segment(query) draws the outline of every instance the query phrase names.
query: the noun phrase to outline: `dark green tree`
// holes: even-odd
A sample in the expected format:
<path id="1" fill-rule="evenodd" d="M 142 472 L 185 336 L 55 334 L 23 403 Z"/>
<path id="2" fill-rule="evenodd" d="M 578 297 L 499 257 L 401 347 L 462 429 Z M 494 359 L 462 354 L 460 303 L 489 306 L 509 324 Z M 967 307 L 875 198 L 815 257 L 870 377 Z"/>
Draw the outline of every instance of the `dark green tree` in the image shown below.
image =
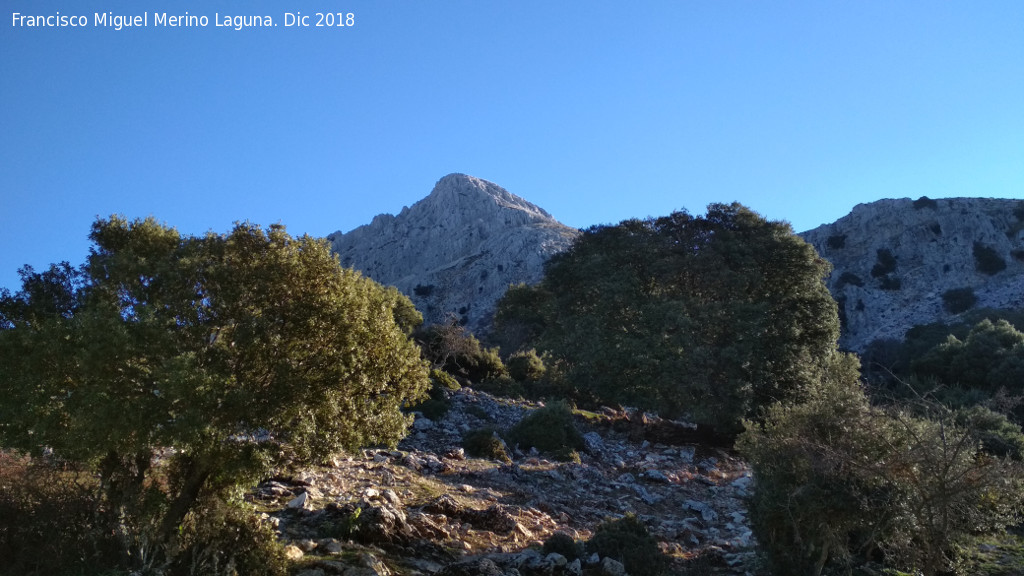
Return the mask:
<path id="1" fill-rule="evenodd" d="M 933 348 L 912 364 L 912 368 L 918 377 L 934 380 L 947 386 L 978 390 L 990 394 L 1003 389 L 1014 395 L 1019 395 L 1024 389 L 1024 335 L 1006 320 L 991 321 L 986 318 L 974 326 L 963 341 L 950 334 L 945 342 Z"/>
<path id="2" fill-rule="evenodd" d="M 823 362 L 835 351 L 838 334 L 837 308 L 823 281 L 831 267 L 784 222 L 771 222 L 739 204 L 714 204 L 699 218 L 682 211 L 650 220 L 629 220 L 613 226 L 598 226 L 585 231 L 569 250 L 550 260 L 539 285 L 512 287 L 499 305 L 496 321 L 499 341 L 508 334 L 563 364 L 579 400 L 613 402 L 653 409 L 667 415 L 684 414 L 728 432 L 739 430 L 741 419 L 776 401 L 800 399 L 821 375 Z"/>
<path id="3" fill-rule="evenodd" d="M 163 561 L 173 561 L 181 525 L 203 500 L 225 498 L 233 489 L 252 483 L 286 461 L 307 462 L 325 459 L 337 451 L 372 444 L 394 444 L 404 435 L 409 421 L 399 408 L 422 397 L 428 386 L 427 367 L 408 335 L 417 318 L 406 298 L 340 266 L 325 242 L 308 237 L 292 238 L 280 224 L 267 229 L 240 223 L 229 234 L 187 237 L 151 219 L 131 221 L 113 217 L 93 224 L 91 256 L 79 270 L 64 263 L 41 273 L 23 269 L 21 291 L 0 294 L 0 446 L 38 454 L 50 450 L 58 458 L 90 466 L 98 474 L 107 504 L 116 511 L 126 556 L 138 563 L 140 542 L 161 542 Z"/>

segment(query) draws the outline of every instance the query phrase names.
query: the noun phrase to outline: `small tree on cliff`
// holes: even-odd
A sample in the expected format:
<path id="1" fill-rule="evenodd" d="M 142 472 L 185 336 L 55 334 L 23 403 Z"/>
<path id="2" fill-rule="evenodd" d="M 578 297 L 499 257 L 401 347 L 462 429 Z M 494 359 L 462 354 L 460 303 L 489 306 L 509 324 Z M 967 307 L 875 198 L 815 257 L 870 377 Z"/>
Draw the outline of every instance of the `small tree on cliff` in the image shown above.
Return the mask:
<path id="1" fill-rule="evenodd" d="M 398 442 L 409 423 L 400 410 L 404 403 L 421 398 L 428 386 L 427 369 L 409 336 L 410 306 L 404 297 L 340 266 L 325 242 L 308 237 L 293 238 L 278 224 L 267 229 L 240 223 L 229 234 L 187 237 L 150 219 L 130 222 L 116 217 L 94 223 L 90 237 L 95 245 L 86 264 L 76 270 L 65 263 L 40 274 L 25 268 L 21 291 L 0 294 L 0 446 L 39 453 L 48 448 L 59 458 L 91 466 L 99 475 L 108 505 L 116 512 L 127 555 L 140 538 L 160 543 L 172 558 L 179 528 L 199 503 L 255 481 L 286 460 L 321 460 L 341 449 Z M 158 473 L 153 464 L 158 452 L 165 457 Z"/>

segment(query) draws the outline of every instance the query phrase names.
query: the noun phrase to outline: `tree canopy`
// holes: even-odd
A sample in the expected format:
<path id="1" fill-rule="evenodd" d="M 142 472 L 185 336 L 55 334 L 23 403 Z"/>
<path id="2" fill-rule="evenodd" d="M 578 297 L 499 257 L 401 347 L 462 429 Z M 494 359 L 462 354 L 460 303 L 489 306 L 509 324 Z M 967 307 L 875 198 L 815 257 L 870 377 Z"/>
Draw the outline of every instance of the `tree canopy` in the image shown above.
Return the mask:
<path id="1" fill-rule="evenodd" d="M 512 287 L 499 304 L 496 320 L 498 337 L 506 347 L 538 349 L 563 362 L 580 398 L 655 409 L 667 415 L 687 414 L 692 418 L 733 432 L 740 428 L 740 421 L 773 402 L 799 400 L 820 377 L 826 360 L 836 349 L 839 326 L 836 306 L 823 281 L 831 267 L 785 223 L 768 221 L 748 208 L 735 204 L 711 204 L 705 217 L 681 212 L 658 218 L 588 228 L 567 251 L 549 260 L 539 285 Z"/>
<path id="2" fill-rule="evenodd" d="M 51 451 L 57 457 L 96 468 L 112 506 L 122 510 L 122 522 L 150 518 L 156 539 L 170 538 L 199 498 L 255 480 L 281 462 L 325 459 L 337 451 L 372 444 L 395 444 L 404 434 L 409 421 L 399 408 L 426 395 L 428 370 L 409 336 L 419 317 L 405 297 L 339 265 L 324 241 L 288 235 L 283 226 L 236 225 L 230 233 L 188 237 L 151 219 L 130 221 L 115 216 L 95 222 L 90 236 L 94 244 L 87 262 L 78 269 L 64 263 L 39 273 L 27 268 L 22 271 L 23 287 L 15 294 L 5 291 L 0 298 L 0 446 L 34 452 Z M 158 453 L 166 483 L 151 482 Z"/>

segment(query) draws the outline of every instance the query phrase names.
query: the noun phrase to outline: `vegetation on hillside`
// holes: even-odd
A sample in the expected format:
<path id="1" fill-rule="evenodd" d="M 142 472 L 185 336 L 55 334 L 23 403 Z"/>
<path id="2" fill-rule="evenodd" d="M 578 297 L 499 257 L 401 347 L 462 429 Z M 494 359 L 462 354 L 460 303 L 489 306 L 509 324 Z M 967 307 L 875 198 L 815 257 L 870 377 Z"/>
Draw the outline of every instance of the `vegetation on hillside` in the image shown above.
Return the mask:
<path id="1" fill-rule="evenodd" d="M 88 522 L 68 529 L 96 541 L 85 548 L 70 546 L 57 557 L 38 557 L 17 532 L 38 513 L 32 498 L 7 498 L 13 530 L 0 532 L 0 550 L 9 563 L 31 573 L 121 568 L 148 573 L 188 573 L 199 561 L 210 563 L 201 573 L 228 574 L 247 565 L 246 574 L 281 573 L 280 553 L 267 531 L 251 523 L 248 512 L 238 504 L 239 491 L 286 462 L 318 462 L 341 450 L 372 444 L 395 444 L 404 434 L 410 419 L 399 409 L 423 396 L 428 386 L 427 366 L 409 335 L 419 316 L 405 297 L 341 267 L 323 240 L 290 237 L 281 226 L 236 225 L 230 233 L 187 237 L 150 219 L 130 222 L 116 217 L 95 222 L 91 235 L 94 246 L 84 266 L 56 265 L 41 274 L 25 268 L 20 292 L 0 294 L 0 447 L 42 457 L 97 479 L 81 497 L 97 504 Z M 38 538 L 58 536 L 44 531 Z"/>
<path id="2" fill-rule="evenodd" d="M 25 268 L 19 293 L 0 292 L 0 558 L 21 574 L 284 574 L 290 568 L 272 531 L 242 502 L 242 490 L 287 465 L 313 463 L 365 445 L 393 445 L 405 435 L 413 410 L 436 420 L 445 417 L 451 392 L 466 384 L 506 396 L 551 400 L 511 427 L 463 429 L 462 445 L 468 455 L 510 462 L 515 450 L 578 462 L 585 443 L 573 421 L 572 404 L 619 404 L 697 421 L 732 439 L 755 473 L 749 513 L 765 562 L 775 575 L 916 572 L 925 576 L 970 572 L 986 559 L 976 542 L 1018 525 L 1024 512 L 1024 332 L 1024 314 L 973 309 L 976 298 L 968 288 L 944 293 L 944 305 L 963 322 L 915 327 L 903 342 L 875 342 L 861 360 L 837 350 L 839 323 L 836 304 L 823 283 L 831 267 L 785 223 L 769 221 L 739 204 L 714 204 L 703 217 L 684 213 L 590 228 L 564 253 L 551 260 L 539 285 L 512 287 L 499 304 L 495 337 L 504 349 L 486 347 L 456 321 L 428 327 L 407 298 L 340 266 L 323 241 L 288 236 L 283 227 L 240 224 L 227 234 L 186 237 L 152 220 L 99 219 L 92 228 L 93 249 L 85 265 L 58 264 L 41 273 Z M 642 522 L 630 515 L 599 526 L 586 544 L 565 535 L 548 540 L 544 549 L 572 559 L 595 552 L 621 560 L 632 574 L 662 574 L 669 563 Z M 888 250 L 879 250 L 873 277 L 898 290 L 897 263 Z M 975 247 L 981 272 L 998 273 L 991 255 Z M 864 285 L 864 279 L 844 274 L 838 284 Z M 922 197 L 914 206 L 931 209 L 935 202 Z M 830 240 L 830 249 L 844 249 L 844 239 Z"/>

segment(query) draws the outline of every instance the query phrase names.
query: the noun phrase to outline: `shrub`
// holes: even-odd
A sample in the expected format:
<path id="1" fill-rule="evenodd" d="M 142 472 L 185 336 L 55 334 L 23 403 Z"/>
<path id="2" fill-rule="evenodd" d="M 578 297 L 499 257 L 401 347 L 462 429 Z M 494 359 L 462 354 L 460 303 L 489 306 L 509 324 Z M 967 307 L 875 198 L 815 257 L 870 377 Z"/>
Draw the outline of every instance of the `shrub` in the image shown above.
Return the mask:
<path id="1" fill-rule="evenodd" d="M 462 440 L 462 445 L 468 455 L 479 458 L 484 458 L 498 460 L 505 462 L 512 462 L 507 450 L 505 444 L 493 428 L 482 428 L 469 431 L 464 434 Z"/>
<path id="2" fill-rule="evenodd" d="M 959 425 L 953 412 L 923 401 L 907 408 L 884 410 L 871 406 L 857 381 L 855 358 L 843 359 L 806 404 L 771 407 L 763 424 L 750 426 L 738 444 L 742 454 L 748 458 L 758 480 L 750 507 L 752 525 L 774 573 L 819 574 L 827 567 L 846 572 L 868 559 L 859 555 L 871 549 L 883 552 L 888 567 L 934 576 L 950 568 L 959 546 L 977 534 L 996 532 L 1018 521 L 1022 504 L 1020 464 L 991 457 L 979 449 L 980 432 L 969 427 L 979 418 L 961 418 Z"/>
<path id="3" fill-rule="evenodd" d="M 470 333 L 453 317 L 446 323 L 427 327 L 416 334 L 416 338 L 420 341 L 424 356 L 437 368 L 456 376 L 462 377 L 477 383 L 506 374 L 506 369 L 499 356 L 496 348 L 484 348 L 476 337 Z"/>
<path id="4" fill-rule="evenodd" d="M 45 460 L 35 459 L 9 452 L 0 451 L 0 556 L 3 560 L 0 573 L 32 575 L 59 574 L 116 568 L 121 562 L 120 547 L 109 528 L 114 524 L 101 514 L 102 494 L 95 482 L 90 481 L 89 475 Z"/>
<path id="5" fill-rule="evenodd" d="M 181 539 L 182 553 L 175 556 L 175 561 L 168 572 L 168 576 L 234 576 L 243 574 L 247 576 L 284 576 L 288 574 L 288 562 L 272 528 L 268 523 L 263 523 L 255 513 L 239 504 L 231 504 L 216 500 L 210 500 L 191 513 L 181 527 Z"/>
<path id="6" fill-rule="evenodd" d="M 938 236 L 942 234 L 942 230 L 941 225 L 937 222 L 933 223 L 929 225 L 929 230 L 934 234 Z"/>
<path id="7" fill-rule="evenodd" d="M 942 297 L 945 310 L 953 314 L 959 314 L 973 307 L 978 300 L 972 287 L 961 288 L 948 290 L 942 294 Z"/>
<path id="8" fill-rule="evenodd" d="M 1008 457 L 1019 461 L 1024 459 L 1024 435 L 1019 425 L 1013 423 L 1004 415 L 981 406 L 974 406 L 956 412 L 956 420 L 957 424 L 971 430 L 978 438 L 987 453 L 1000 458 Z"/>
<path id="9" fill-rule="evenodd" d="M 856 274 L 847 271 L 842 273 L 836 283 L 835 289 L 840 290 L 847 285 L 852 285 L 860 287 L 864 286 L 864 281 Z"/>
<path id="10" fill-rule="evenodd" d="M 901 289 L 901 281 L 898 277 L 894 276 L 884 276 L 879 283 L 879 287 L 883 290 L 895 291 Z"/>
<path id="11" fill-rule="evenodd" d="M 443 417 L 447 413 L 450 408 L 450 403 L 443 388 L 435 386 L 430 389 L 428 398 L 414 408 L 425 417 L 431 420 L 437 420 Z"/>
<path id="12" fill-rule="evenodd" d="M 876 278 L 885 276 L 895 271 L 897 262 L 890 249 L 884 248 L 877 250 L 876 257 L 876 262 L 871 271 L 871 275 Z"/>
<path id="13" fill-rule="evenodd" d="M 581 557 L 581 545 L 575 541 L 572 537 L 563 532 L 555 532 L 544 541 L 542 549 L 542 554 L 547 555 L 551 553 L 557 553 L 563 556 L 571 562 L 571 561 Z"/>
<path id="14" fill-rule="evenodd" d="M 1006 269 L 1006 262 L 995 249 L 979 242 L 975 242 L 973 246 L 973 253 L 977 270 L 988 275 L 994 275 Z"/>
<path id="15" fill-rule="evenodd" d="M 653 576 L 663 573 L 668 566 L 668 560 L 661 552 L 656 541 L 643 524 L 635 515 L 629 514 L 620 519 L 606 521 L 597 527 L 592 537 L 586 544 L 587 553 L 596 553 L 602 557 L 610 557 L 621 562 L 628 573 L 634 576 Z"/>
<path id="16" fill-rule="evenodd" d="M 937 201 L 926 196 L 923 196 L 912 202 L 915 209 L 922 209 L 926 208 L 935 209 L 938 207 Z"/>
<path id="17" fill-rule="evenodd" d="M 521 384 L 508 375 L 500 375 L 500 376 L 489 378 L 476 385 L 476 388 L 493 395 L 508 398 L 521 398 L 525 396 L 525 390 L 522 384 Z"/>
<path id="18" fill-rule="evenodd" d="M 1016 249 L 1011 251 L 1011 254 L 1016 260 L 1024 262 L 1024 250 Z"/>
<path id="19" fill-rule="evenodd" d="M 1024 221 L 1024 201 L 1020 201 L 1014 209 L 1013 213 L 1016 218 L 1021 221 Z"/>
<path id="20" fill-rule="evenodd" d="M 827 237 L 826 244 L 830 249 L 836 250 L 841 249 L 845 247 L 846 235 L 835 235 Z"/>
<path id="21" fill-rule="evenodd" d="M 545 376 L 546 368 L 543 359 L 537 354 L 535 348 L 530 350 L 517 352 L 510 356 L 506 364 L 507 366 L 509 375 L 518 382 L 535 382 L 540 380 Z"/>
<path id="22" fill-rule="evenodd" d="M 457 380 L 450 374 L 442 370 L 432 369 L 430 372 L 430 378 L 433 388 L 440 388 L 452 391 L 458 391 L 461 387 Z"/>
<path id="23" fill-rule="evenodd" d="M 571 409 L 564 403 L 557 402 L 532 411 L 511 429 L 508 434 L 509 440 L 523 449 L 533 447 L 560 460 L 573 460 L 573 452 L 584 447 L 583 437 L 575 427 Z"/>

